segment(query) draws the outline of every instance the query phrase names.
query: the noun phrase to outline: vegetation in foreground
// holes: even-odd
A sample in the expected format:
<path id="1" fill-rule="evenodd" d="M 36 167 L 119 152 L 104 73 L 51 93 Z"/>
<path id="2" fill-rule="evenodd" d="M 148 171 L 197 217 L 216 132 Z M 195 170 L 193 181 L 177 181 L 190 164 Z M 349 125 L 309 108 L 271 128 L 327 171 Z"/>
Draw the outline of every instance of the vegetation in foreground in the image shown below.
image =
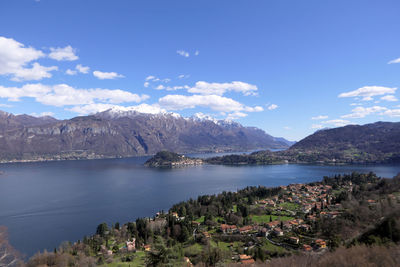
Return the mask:
<path id="1" fill-rule="evenodd" d="M 349 175 L 339 175 L 308 184 L 295 184 L 273 188 L 259 187 L 248 187 L 237 192 L 224 192 L 218 195 L 207 195 L 176 204 L 165 214 L 162 210 L 152 218 L 140 218 L 135 221 L 122 225 L 116 223 L 111 226 L 103 223 L 98 226 L 95 235 L 83 239 L 73 244 L 64 242 L 57 250 L 34 255 L 25 265 L 30 266 L 193 266 L 234 266 L 238 264 L 282 266 L 343 266 L 355 263 L 351 266 L 397 266 L 399 257 L 400 227 L 400 175 L 392 179 L 378 178 L 374 173 L 364 174 L 353 173 Z M 350 262 L 345 255 L 355 258 Z"/>

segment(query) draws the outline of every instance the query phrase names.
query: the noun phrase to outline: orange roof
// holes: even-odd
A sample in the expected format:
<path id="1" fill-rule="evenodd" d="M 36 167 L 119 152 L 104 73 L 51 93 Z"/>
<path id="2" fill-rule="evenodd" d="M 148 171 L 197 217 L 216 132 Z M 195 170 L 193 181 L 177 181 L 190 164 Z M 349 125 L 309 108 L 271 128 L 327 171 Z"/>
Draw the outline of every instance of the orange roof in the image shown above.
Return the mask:
<path id="1" fill-rule="evenodd" d="M 253 258 L 251 256 L 244 254 L 240 254 L 239 256 L 240 260 L 247 260 Z"/>
<path id="2" fill-rule="evenodd" d="M 236 225 L 221 224 L 221 230 L 225 231 L 223 230 L 233 229 L 231 230 L 237 229 Z"/>
<path id="3" fill-rule="evenodd" d="M 253 227 L 249 225 L 247 226 L 246 226 L 239 228 L 239 231 L 249 231 L 253 229 Z"/>

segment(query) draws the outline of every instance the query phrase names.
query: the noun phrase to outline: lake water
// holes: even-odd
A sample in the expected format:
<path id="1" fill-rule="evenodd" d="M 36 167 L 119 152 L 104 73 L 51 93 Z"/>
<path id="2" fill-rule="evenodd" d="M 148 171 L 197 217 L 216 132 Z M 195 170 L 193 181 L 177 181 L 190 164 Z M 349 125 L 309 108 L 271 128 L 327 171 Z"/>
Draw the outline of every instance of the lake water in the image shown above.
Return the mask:
<path id="1" fill-rule="evenodd" d="M 106 222 L 110 224 L 117 221 L 123 223 L 134 220 L 138 217 L 152 216 L 161 209 L 168 210 L 172 204 L 203 194 L 212 194 L 230 190 L 234 191 L 249 185 L 279 186 L 294 183 L 303 183 L 320 180 L 323 176 L 355 171 L 364 172 L 373 171 L 384 177 L 392 177 L 400 172 L 400 165 L 331 166 L 297 165 L 247 166 L 236 167 L 207 165 L 184 168 L 161 170 L 142 167 L 147 157 L 136 158 L 55 162 L 3 164 L 0 168 L 5 173 L 0 176 L 0 224 L 8 227 L 11 244 L 29 257 L 39 250 L 52 250 L 65 240 L 75 241 L 93 233 L 99 223 Z"/>

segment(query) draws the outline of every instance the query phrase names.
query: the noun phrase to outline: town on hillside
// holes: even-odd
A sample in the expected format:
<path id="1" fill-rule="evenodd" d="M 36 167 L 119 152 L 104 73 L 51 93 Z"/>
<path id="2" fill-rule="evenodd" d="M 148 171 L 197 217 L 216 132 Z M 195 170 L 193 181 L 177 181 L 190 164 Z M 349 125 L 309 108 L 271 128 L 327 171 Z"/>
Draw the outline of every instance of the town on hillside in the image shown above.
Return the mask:
<path id="1" fill-rule="evenodd" d="M 110 227 L 104 223 L 98 226 L 95 235 L 64 247 L 55 252 L 58 258 L 67 255 L 75 257 L 86 257 L 97 265 L 110 266 L 203 266 L 228 265 L 244 265 L 251 266 L 257 263 L 267 263 L 277 257 L 296 255 L 307 255 L 314 256 L 330 253 L 339 247 L 350 247 L 362 243 L 370 245 L 395 243 L 400 241 L 400 227 L 396 223 L 400 209 L 400 176 L 390 179 L 378 178 L 374 173 L 364 174 L 353 173 L 348 175 L 338 175 L 330 178 L 326 177 L 320 182 L 305 184 L 292 184 L 275 188 L 257 187 L 248 187 L 236 192 L 223 192 L 217 195 L 207 195 L 176 204 L 168 212 L 160 211 L 151 218 L 140 218 L 135 221 L 122 225 L 116 223 Z M 51 253 L 35 255 L 30 261 L 32 265 L 46 262 Z"/>

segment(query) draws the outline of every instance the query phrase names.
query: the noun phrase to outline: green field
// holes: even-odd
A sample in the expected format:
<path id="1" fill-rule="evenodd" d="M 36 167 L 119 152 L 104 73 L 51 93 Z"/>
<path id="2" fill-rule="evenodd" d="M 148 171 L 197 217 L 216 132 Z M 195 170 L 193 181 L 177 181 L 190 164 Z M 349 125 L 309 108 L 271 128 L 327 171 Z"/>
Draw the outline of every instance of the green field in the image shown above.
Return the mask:
<path id="1" fill-rule="evenodd" d="M 263 248 L 269 251 L 270 252 L 275 252 L 282 253 L 286 251 L 285 249 L 279 246 L 277 246 L 271 243 L 267 240 L 265 240 L 265 242 L 262 247 Z"/>
<path id="2" fill-rule="evenodd" d="M 279 206 L 287 210 L 295 211 L 300 209 L 300 205 L 295 203 L 288 202 L 284 202 L 284 203 L 279 204 Z"/>
<path id="3" fill-rule="evenodd" d="M 205 218 L 205 216 L 201 216 L 201 217 L 195 220 L 196 222 L 203 223 Z"/>
<path id="4" fill-rule="evenodd" d="M 144 251 L 138 251 L 134 254 L 135 256 L 135 258 L 130 262 L 126 262 L 116 261 L 112 263 L 103 265 L 101 266 L 108 267 L 138 267 L 145 266 L 145 256 L 146 256 Z"/>

